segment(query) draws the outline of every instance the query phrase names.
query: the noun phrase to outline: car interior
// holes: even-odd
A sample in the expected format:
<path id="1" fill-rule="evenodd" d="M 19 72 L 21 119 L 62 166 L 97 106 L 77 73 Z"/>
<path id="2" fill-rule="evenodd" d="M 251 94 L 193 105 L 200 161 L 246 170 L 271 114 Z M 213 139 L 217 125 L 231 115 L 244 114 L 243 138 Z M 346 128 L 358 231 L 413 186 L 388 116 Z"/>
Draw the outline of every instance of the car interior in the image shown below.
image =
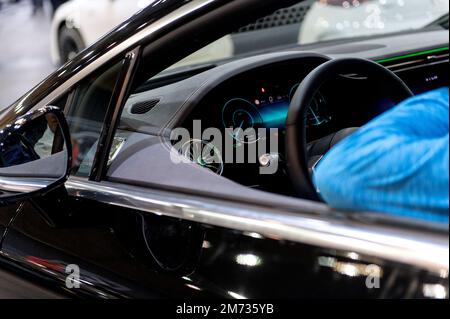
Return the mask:
<path id="1" fill-rule="evenodd" d="M 186 193 L 205 194 L 216 197 L 256 201 L 272 206 L 296 207 L 306 199 L 312 199 L 320 203 L 320 197 L 311 198 L 306 190 L 311 189 L 311 176 L 304 176 L 305 187 L 293 185 L 290 175 L 286 136 L 288 132 L 286 123 L 293 99 L 302 83 L 315 69 L 331 60 L 348 58 L 370 60 L 390 70 L 416 95 L 448 84 L 448 30 L 440 25 L 421 30 L 347 40 L 322 42 L 309 45 L 278 45 L 269 49 L 260 47 L 258 51 L 243 53 L 246 49 L 241 47 L 233 57 L 188 65 L 184 64 L 170 67 L 136 86 L 126 102 L 114 140 L 108 164 L 107 180 L 128 184 L 174 190 Z M 306 152 L 304 172 L 310 175 L 318 161 L 334 145 L 382 113 L 390 109 L 407 96 L 385 83 L 382 79 L 356 66 L 328 76 L 318 87 L 304 112 L 301 128 L 304 133 Z M 269 150 L 255 159 L 246 158 L 239 163 L 225 160 L 230 155 L 221 153 L 214 143 L 224 144 L 230 136 L 233 143 L 233 151 L 247 154 L 256 144 Z M 189 160 L 173 161 L 173 147 L 181 141 L 173 137 L 174 129 L 184 128 L 193 136 L 176 155 Z M 201 123 L 201 129 L 218 128 L 222 133 L 223 141 L 196 137 L 194 123 Z M 231 36 L 254 38 L 259 31 L 243 27 Z M 213 163 L 192 155 L 193 148 L 206 149 Z M 260 174 L 261 168 L 275 163 L 278 168 L 274 174 Z M 259 136 L 259 129 L 270 130 L 269 136 Z M 271 143 L 277 144 L 276 152 L 271 152 Z M 253 134 L 242 134 L 248 129 L 255 129 Z M 229 128 L 240 128 L 239 132 L 228 132 Z"/>
<path id="2" fill-rule="evenodd" d="M 0 234 L 0 278 L 18 275 L 5 284 L 20 288 L 21 278 L 72 298 L 178 298 L 229 298 L 282 297 L 445 298 L 448 294 L 448 197 L 441 192 L 448 188 L 442 142 L 448 143 L 448 123 L 439 116 L 446 113 L 446 90 L 435 92 L 436 114 L 430 111 L 430 126 L 421 103 L 413 106 L 424 123 L 401 132 L 388 125 L 388 129 L 360 129 L 410 97 L 449 86 L 448 4 L 442 0 L 426 0 L 440 5 L 435 11 L 426 9 L 425 0 L 233 0 L 144 1 L 148 6 L 77 55 L 0 114 Z M 377 189 L 362 204 L 381 204 L 346 211 L 326 197 L 327 185 L 353 208 L 367 190 Z M 373 30 L 362 26 L 364 8 L 387 10 L 386 25 L 376 22 Z M 323 161 L 332 149 L 356 132 L 360 140 L 350 146 L 339 160 Z M 422 144 L 431 140 L 439 142 L 437 156 L 423 156 Z M 388 153 L 401 144 L 421 158 L 417 161 L 400 147 L 401 158 Z M 423 26 L 409 15 L 412 7 L 430 25 Z M 423 170 L 418 183 L 409 177 L 427 164 L 434 171 Z M 326 170 L 331 174 L 317 183 L 319 174 Z M 380 211 L 366 212 L 364 208 L 377 206 Z M 402 28 L 412 19 L 411 28 Z"/>

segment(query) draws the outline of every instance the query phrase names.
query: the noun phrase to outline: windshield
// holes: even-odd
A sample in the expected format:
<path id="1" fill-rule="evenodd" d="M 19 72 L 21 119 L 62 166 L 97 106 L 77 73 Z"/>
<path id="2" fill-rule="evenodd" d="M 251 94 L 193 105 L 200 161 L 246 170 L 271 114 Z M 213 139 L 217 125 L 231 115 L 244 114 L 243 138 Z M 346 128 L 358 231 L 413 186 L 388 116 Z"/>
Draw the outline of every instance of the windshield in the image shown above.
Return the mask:
<path id="1" fill-rule="evenodd" d="M 439 20 L 449 12 L 449 0 L 307 0 L 290 7 L 281 9 L 269 16 L 263 17 L 252 24 L 243 27 L 198 51 L 172 67 L 184 66 L 201 63 L 206 63 L 278 47 L 292 45 L 303 45 L 339 39 L 347 39 L 363 37 L 367 37 L 425 28 L 434 22 Z"/>

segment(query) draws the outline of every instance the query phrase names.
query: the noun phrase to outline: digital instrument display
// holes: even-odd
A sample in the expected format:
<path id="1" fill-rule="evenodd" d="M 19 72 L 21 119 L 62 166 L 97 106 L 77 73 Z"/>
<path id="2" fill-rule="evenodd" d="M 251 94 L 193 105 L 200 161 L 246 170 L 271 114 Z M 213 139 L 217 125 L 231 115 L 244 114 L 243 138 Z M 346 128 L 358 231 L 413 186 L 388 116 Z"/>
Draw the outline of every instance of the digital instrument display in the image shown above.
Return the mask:
<path id="1" fill-rule="evenodd" d="M 225 128 L 241 129 L 244 130 L 251 128 L 256 130 L 259 128 L 276 128 L 284 130 L 289 109 L 292 98 L 298 88 L 298 83 L 291 86 L 285 86 L 275 85 L 267 87 L 262 86 L 257 89 L 255 94 L 245 97 L 238 97 L 230 99 L 224 104 L 222 112 L 222 120 Z M 332 118 L 328 113 L 325 99 L 319 91 L 314 98 L 306 113 L 305 124 L 308 127 L 320 126 L 329 122 Z M 240 138 L 238 129 L 233 137 L 240 142 L 245 142 Z M 259 137 L 255 136 L 250 140 L 257 141 Z"/>

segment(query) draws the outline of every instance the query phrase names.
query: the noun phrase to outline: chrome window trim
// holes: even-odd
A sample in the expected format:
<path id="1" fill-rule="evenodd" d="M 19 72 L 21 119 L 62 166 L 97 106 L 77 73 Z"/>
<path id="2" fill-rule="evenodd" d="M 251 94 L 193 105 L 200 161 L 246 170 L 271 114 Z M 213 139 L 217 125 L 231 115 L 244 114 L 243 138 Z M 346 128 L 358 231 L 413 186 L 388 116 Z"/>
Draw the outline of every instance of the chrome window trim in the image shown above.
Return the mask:
<path id="1" fill-rule="evenodd" d="M 196 11 L 218 0 L 193 0 L 182 7 L 170 13 L 164 17 L 156 21 L 126 40 L 121 43 L 92 62 L 69 79 L 36 104 L 31 110 L 32 111 L 46 105 L 59 98 L 78 82 L 81 81 L 96 70 L 109 62 L 109 61 L 123 52 L 131 51 L 143 40 L 155 32 Z M 19 106 L 23 104 L 23 102 L 34 91 L 30 91 L 18 104 Z M 86 49 L 84 52 L 85 57 L 87 58 L 93 53 Z"/>
<path id="2" fill-rule="evenodd" d="M 56 179 L 42 178 L 13 177 L 1 176 L 0 179 L 0 190 L 19 193 L 28 193 L 37 191 L 45 188 L 54 183 Z"/>
<path id="3" fill-rule="evenodd" d="M 387 226 L 373 225 L 356 220 L 344 220 L 333 217 L 333 211 L 328 211 L 324 215 L 324 205 L 317 204 L 317 212 L 301 212 L 300 207 L 298 213 L 288 212 L 265 207 L 194 196 L 109 182 L 93 182 L 78 178 L 71 178 L 65 183 L 69 195 L 85 198 L 121 207 L 139 210 L 158 215 L 175 218 L 246 232 L 258 233 L 268 238 L 279 240 L 286 240 L 326 248 L 354 252 L 372 257 L 380 258 L 417 267 L 439 274 L 448 273 L 449 269 L 449 251 L 448 232 L 436 233 L 426 233 L 420 230 L 408 229 L 402 229 Z"/>

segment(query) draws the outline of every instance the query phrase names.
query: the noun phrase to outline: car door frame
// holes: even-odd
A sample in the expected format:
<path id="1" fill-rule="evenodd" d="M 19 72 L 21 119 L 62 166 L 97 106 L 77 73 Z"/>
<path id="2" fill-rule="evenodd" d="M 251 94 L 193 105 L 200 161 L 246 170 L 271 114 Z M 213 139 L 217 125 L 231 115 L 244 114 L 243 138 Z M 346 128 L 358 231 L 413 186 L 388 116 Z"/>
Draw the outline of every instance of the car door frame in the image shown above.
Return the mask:
<path id="1" fill-rule="evenodd" d="M 369 224 L 363 220 L 355 218 L 356 214 L 348 215 L 343 222 L 341 212 L 334 211 L 323 205 L 305 201 L 303 206 L 291 211 L 278 209 L 255 203 L 238 201 L 232 202 L 209 197 L 201 194 L 197 196 L 188 195 L 175 191 L 160 190 L 109 182 L 104 180 L 105 172 L 105 163 L 125 98 L 131 88 L 129 84 L 138 65 L 137 60 L 141 53 L 141 43 L 152 41 L 152 35 L 164 32 L 171 24 L 176 29 L 181 23 L 188 22 L 197 17 L 208 18 L 204 11 L 209 12 L 208 4 L 220 4 L 224 1 L 214 0 L 195 0 L 147 26 L 127 40 L 99 57 L 54 90 L 34 106 L 35 109 L 45 105 L 65 94 L 76 83 L 121 54 L 128 55 L 127 72 L 122 74 L 122 79 L 127 81 L 115 93 L 116 102 L 108 113 L 108 118 L 111 122 L 104 126 L 101 134 L 102 140 L 98 147 L 96 156 L 100 161 L 95 162 L 89 179 L 70 177 L 65 185 L 69 195 L 123 207 L 134 208 L 144 212 L 182 219 L 204 224 L 242 231 L 256 232 L 270 238 L 305 243 L 322 247 L 352 251 L 405 264 L 436 273 L 449 269 L 448 260 L 448 229 L 442 229 L 427 237 L 417 225 L 400 230 L 390 222 L 376 222 Z M 230 3 L 231 10 L 238 8 L 245 1 L 235 0 Z M 154 40 L 154 47 L 166 43 L 159 38 Z M 89 50 L 83 53 L 89 55 Z"/>
<path id="2" fill-rule="evenodd" d="M 358 218 L 359 213 L 353 214 L 334 211 L 325 205 L 306 201 L 304 206 L 290 211 L 285 209 L 280 210 L 235 198 L 233 205 L 225 200 L 200 193 L 196 196 L 187 195 L 175 190 L 173 192 L 116 183 L 107 181 L 105 160 L 110 151 L 107 144 L 100 143 L 97 153 L 103 157 L 103 161 L 94 165 L 92 174 L 88 181 L 70 177 L 66 185 L 68 193 L 114 205 L 131 208 L 151 213 L 159 212 L 165 216 L 248 232 L 255 232 L 272 237 L 335 249 L 356 251 L 367 255 L 404 263 L 432 271 L 448 270 L 448 259 L 444 257 L 448 251 L 446 236 L 448 228 L 433 224 L 428 225 L 436 230 L 436 234 L 423 237 L 426 232 L 417 227 L 418 223 L 407 223 L 370 214 L 364 214 L 375 220 L 371 225 L 367 225 L 367 220 Z M 143 55 L 156 55 L 163 45 L 171 46 L 165 38 L 173 38 L 189 32 L 193 32 L 211 19 L 208 12 L 197 18 L 195 27 L 188 22 L 174 30 L 175 36 L 163 36 L 154 42 L 136 42 L 140 45 L 127 53 L 139 58 Z M 127 94 L 132 88 L 123 88 L 113 116 L 114 122 L 103 135 L 107 136 L 111 144 Z M 326 223 L 329 227 L 318 229 L 307 224 L 312 220 L 316 223 Z M 154 203 L 163 202 L 164 197 L 173 198 L 174 204 L 159 205 Z M 134 69 L 127 75 L 130 84 L 138 70 Z M 165 65 L 169 66 L 172 61 L 163 61 L 167 64 L 162 64 L 151 74 L 156 73 Z M 201 9 L 201 2 L 205 5 L 212 1 L 198 1 L 199 5 L 193 12 Z M 227 10 L 237 10 L 243 1 L 235 1 L 237 5 Z M 214 214 L 204 214 L 214 206 Z M 155 194 L 158 199 L 148 198 L 149 194 Z M 173 206 L 174 211 L 167 211 L 167 205 Z M 139 67 L 139 61 L 134 61 L 132 66 Z M 230 13 L 226 10 L 217 15 Z M 269 223 L 260 222 L 269 219 Z M 397 227 L 404 228 L 399 232 Z M 341 222 L 344 215 L 345 223 Z M 242 219 L 248 219 L 243 224 Z M 251 210 L 255 214 L 248 214 Z M 399 245 L 392 245 L 393 241 Z M 429 258 L 432 251 L 433 257 Z M 159 193 L 164 194 L 160 198 Z"/>

